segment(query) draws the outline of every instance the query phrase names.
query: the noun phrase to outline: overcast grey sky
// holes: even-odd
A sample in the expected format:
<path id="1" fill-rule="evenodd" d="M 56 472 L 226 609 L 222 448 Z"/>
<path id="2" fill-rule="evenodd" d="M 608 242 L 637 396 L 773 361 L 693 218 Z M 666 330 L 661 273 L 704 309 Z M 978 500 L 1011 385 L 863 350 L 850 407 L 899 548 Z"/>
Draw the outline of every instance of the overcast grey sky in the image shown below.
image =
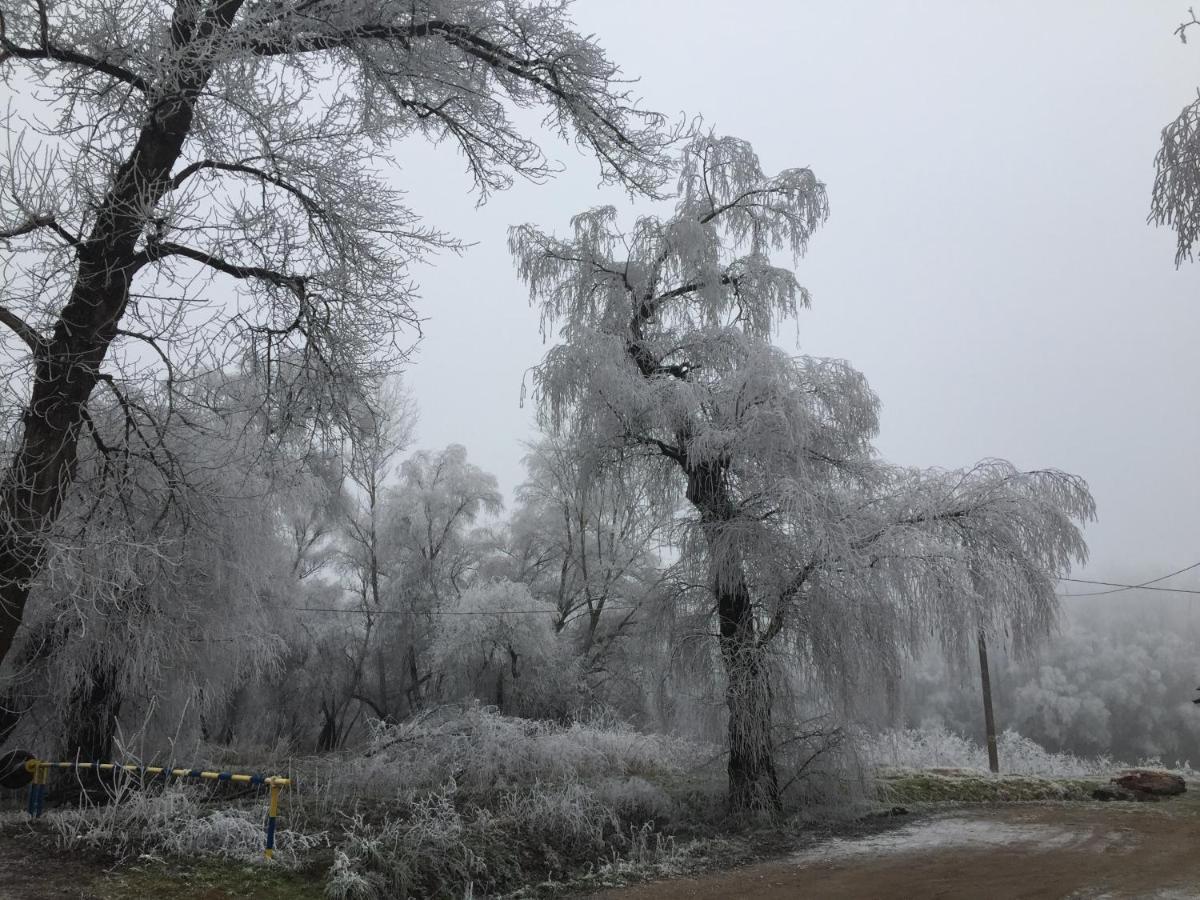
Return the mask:
<path id="1" fill-rule="evenodd" d="M 1174 269 L 1172 234 L 1145 225 L 1158 134 L 1200 85 L 1200 46 L 1183 46 L 1171 32 L 1186 15 L 1186 2 L 955 0 L 936 2 L 698 2 L 691 0 L 578 0 L 574 17 L 633 76 L 651 109 L 701 115 L 719 131 L 751 140 L 768 171 L 808 164 L 828 184 L 833 214 L 798 269 L 815 305 L 800 316 L 799 351 L 847 358 L 866 374 L 883 403 L 880 453 L 900 463 L 954 467 L 988 456 L 1004 456 L 1024 468 L 1057 466 L 1088 478 L 1099 506 L 1099 521 L 1089 529 L 1092 576 L 1150 576 L 1200 559 L 1200 360 L 1200 264 Z M 518 407 L 522 376 L 545 349 L 505 248 L 506 228 L 524 220 L 563 230 L 573 212 L 603 202 L 624 203 L 619 193 L 597 190 L 595 164 L 555 147 L 568 172 L 547 186 L 520 185 L 476 210 L 452 150 L 405 147 L 399 179 L 419 213 L 475 245 L 462 260 L 446 259 L 422 274 L 426 338 L 408 378 L 421 407 L 420 444 L 434 447 L 458 441 L 510 491 L 522 478 L 520 441 L 530 435 L 531 412 Z M 795 331 L 785 330 L 780 343 L 793 347 Z"/>

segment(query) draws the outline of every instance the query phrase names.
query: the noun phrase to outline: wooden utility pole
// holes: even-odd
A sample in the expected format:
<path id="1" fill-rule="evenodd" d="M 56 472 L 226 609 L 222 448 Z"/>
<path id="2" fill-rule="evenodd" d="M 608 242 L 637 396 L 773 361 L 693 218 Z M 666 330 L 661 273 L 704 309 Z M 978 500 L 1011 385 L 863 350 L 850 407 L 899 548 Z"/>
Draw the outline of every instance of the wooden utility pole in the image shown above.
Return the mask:
<path id="1" fill-rule="evenodd" d="M 984 632 L 980 629 L 978 635 L 978 645 L 985 721 L 986 739 L 988 754 L 990 772 L 999 773 L 999 768 L 997 744 L 987 652 L 987 647 Z"/>

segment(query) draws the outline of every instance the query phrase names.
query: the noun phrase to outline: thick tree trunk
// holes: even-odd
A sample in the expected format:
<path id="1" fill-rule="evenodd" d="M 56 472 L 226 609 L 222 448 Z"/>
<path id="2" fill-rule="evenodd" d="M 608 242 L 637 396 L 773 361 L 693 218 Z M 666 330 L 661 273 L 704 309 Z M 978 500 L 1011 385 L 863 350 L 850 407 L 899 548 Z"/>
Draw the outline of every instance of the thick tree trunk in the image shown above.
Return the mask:
<path id="1" fill-rule="evenodd" d="M 731 589 L 717 589 L 721 653 L 727 679 L 726 696 L 728 711 L 729 760 L 728 771 L 731 809 L 736 813 L 777 812 L 781 806 L 772 735 L 772 694 L 769 671 L 763 650 L 759 645 L 750 600 L 743 581 Z"/>
<path id="2" fill-rule="evenodd" d="M 736 815 L 777 812 L 781 805 L 772 734 L 772 694 L 769 668 L 759 639 L 757 624 L 740 554 L 722 545 L 721 526 L 727 524 L 736 512 L 725 481 L 725 467 L 720 464 L 689 466 L 687 496 L 700 513 L 714 561 L 714 593 L 717 603 L 720 649 L 727 682 L 729 756 L 728 767 L 730 810 Z"/>
<path id="3" fill-rule="evenodd" d="M 73 718 L 64 748 L 65 758 L 89 762 L 95 761 L 108 762 L 111 757 L 121 703 L 121 697 L 116 685 L 115 673 L 112 668 L 98 664 L 94 667 L 90 684 L 72 698 Z"/>
<path id="4" fill-rule="evenodd" d="M 46 536 L 59 515 L 74 476 L 86 403 L 99 380 L 101 367 L 125 310 L 132 280 L 141 262 L 137 245 L 159 201 L 170 187 L 170 177 L 192 125 L 195 100 L 213 72 L 211 60 L 182 50 L 196 40 L 203 47 L 212 31 L 229 27 L 243 0 L 223 0 L 201 13 L 195 3 L 179 0 L 171 30 L 175 70 L 166 72 L 150 93 L 148 112 L 134 148 L 114 176 L 110 190 L 96 211 L 93 228 L 77 249 L 78 267 L 72 291 L 49 338 L 35 350 L 35 376 L 19 445 L 9 467 L 0 478 L 0 663 L 8 656 L 34 580 L 46 561 Z"/>

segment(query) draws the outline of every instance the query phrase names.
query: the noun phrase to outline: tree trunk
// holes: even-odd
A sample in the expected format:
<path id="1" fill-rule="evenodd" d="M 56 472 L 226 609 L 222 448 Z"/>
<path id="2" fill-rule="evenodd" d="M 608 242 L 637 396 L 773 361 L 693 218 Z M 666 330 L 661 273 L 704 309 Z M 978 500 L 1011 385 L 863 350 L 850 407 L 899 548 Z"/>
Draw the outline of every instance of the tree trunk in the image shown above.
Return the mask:
<path id="1" fill-rule="evenodd" d="M 199 39 L 203 45 L 214 30 L 227 28 L 243 0 L 222 0 L 201 13 L 197 4 L 180 1 L 172 22 L 173 70 L 165 71 L 148 96 L 149 110 L 134 147 L 114 176 L 111 187 L 97 209 L 92 230 L 77 248 L 78 268 L 72 290 L 51 335 L 34 350 L 34 380 L 16 453 L 0 480 L 0 663 L 7 656 L 23 616 L 30 590 L 47 557 L 46 537 L 62 508 L 75 473 L 86 403 L 101 377 L 100 369 L 126 308 L 133 277 L 144 260 L 137 245 L 156 207 L 170 186 L 170 177 L 192 125 L 195 100 L 212 74 L 212 61 L 199 53 L 185 54 L 180 49 Z"/>
<path id="2" fill-rule="evenodd" d="M 222 746 L 229 746 L 233 744 L 241 708 L 246 694 L 246 685 L 242 684 L 235 688 L 219 709 L 215 710 L 211 719 L 201 713 L 200 720 L 202 738 Z"/>
<path id="3" fill-rule="evenodd" d="M 416 663 L 415 647 L 410 644 L 407 650 L 406 658 L 408 666 L 408 672 L 409 684 L 406 691 L 409 705 L 409 715 L 413 715 L 420 707 L 420 686 L 419 675 Z"/>
<path id="4" fill-rule="evenodd" d="M 772 693 L 769 670 L 763 649 L 758 646 L 757 631 L 748 593 L 742 580 L 734 589 L 717 589 L 721 653 L 727 679 L 726 698 L 729 715 L 729 755 L 728 772 L 731 810 L 738 814 L 779 811 L 781 806 L 772 735 Z"/>
<path id="5" fill-rule="evenodd" d="M 334 709 L 323 702 L 321 707 L 322 725 L 318 738 L 317 747 L 318 752 L 328 752 L 338 749 L 340 742 L 340 732 L 338 720 Z"/>
<path id="6" fill-rule="evenodd" d="M 736 815 L 779 812 L 781 804 L 772 733 L 772 688 L 764 648 L 760 645 L 757 624 L 740 553 L 722 544 L 721 528 L 732 520 L 736 512 L 725 481 L 725 465 L 717 463 L 688 466 L 687 497 L 699 512 L 713 558 L 715 595 L 719 624 L 719 644 L 727 682 L 729 756 L 728 767 L 730 810 Z"/>
<path id="7" fill-rule="evenodd" d="M 903 726 L 904 720 L 903 697 L 901 686 L 902 674 L 898 670 L 885 675 L 885 714 L 888 727 L 893 730 L 900 730 Z"/>
<path id="8" fill-rule="evenodd" d="M 64 748 L 65 758 L 89 762 L 110 762 L 122 698 L 116 686 L 116 674 L 113 667 L 96 664 L 93 669 L 91 683 L 72 698 L 73 720 Z"/>

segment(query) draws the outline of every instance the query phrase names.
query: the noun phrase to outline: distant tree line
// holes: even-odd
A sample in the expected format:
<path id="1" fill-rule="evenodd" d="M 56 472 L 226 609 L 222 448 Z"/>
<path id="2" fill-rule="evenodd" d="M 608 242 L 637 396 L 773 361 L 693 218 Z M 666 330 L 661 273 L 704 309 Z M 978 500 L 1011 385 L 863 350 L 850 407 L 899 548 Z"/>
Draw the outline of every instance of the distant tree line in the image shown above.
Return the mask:
<path id="1" fill-rule="evenodd" d="M 1200 615 L 1187 600 L 1174 601 L 1161 594 L 1127 592 L 1118 598 L 1079 599 L 1068 603 L 1060 632 L 1045 642 L 1034 656 L 1023 658 L 1001 652 L 993 655 L 993 685 L 1000 728 L 1012 729 L 1055 752 L 1064 751 L 1083 756 L 1107 755 L 1127 763 L 1154 756 L 1169 765 L 1200 760 L 1200 713 L 1192 702 L 1200 681 L 1200 660 L 1195 652 L 1200 639 Z M 929 653 L 903 679 L 902 722 L 909 727 L 936 723 L 980 741 L 983 731 L 977 672 L 969 668 L 948 666 L 938 653 Z"/>

